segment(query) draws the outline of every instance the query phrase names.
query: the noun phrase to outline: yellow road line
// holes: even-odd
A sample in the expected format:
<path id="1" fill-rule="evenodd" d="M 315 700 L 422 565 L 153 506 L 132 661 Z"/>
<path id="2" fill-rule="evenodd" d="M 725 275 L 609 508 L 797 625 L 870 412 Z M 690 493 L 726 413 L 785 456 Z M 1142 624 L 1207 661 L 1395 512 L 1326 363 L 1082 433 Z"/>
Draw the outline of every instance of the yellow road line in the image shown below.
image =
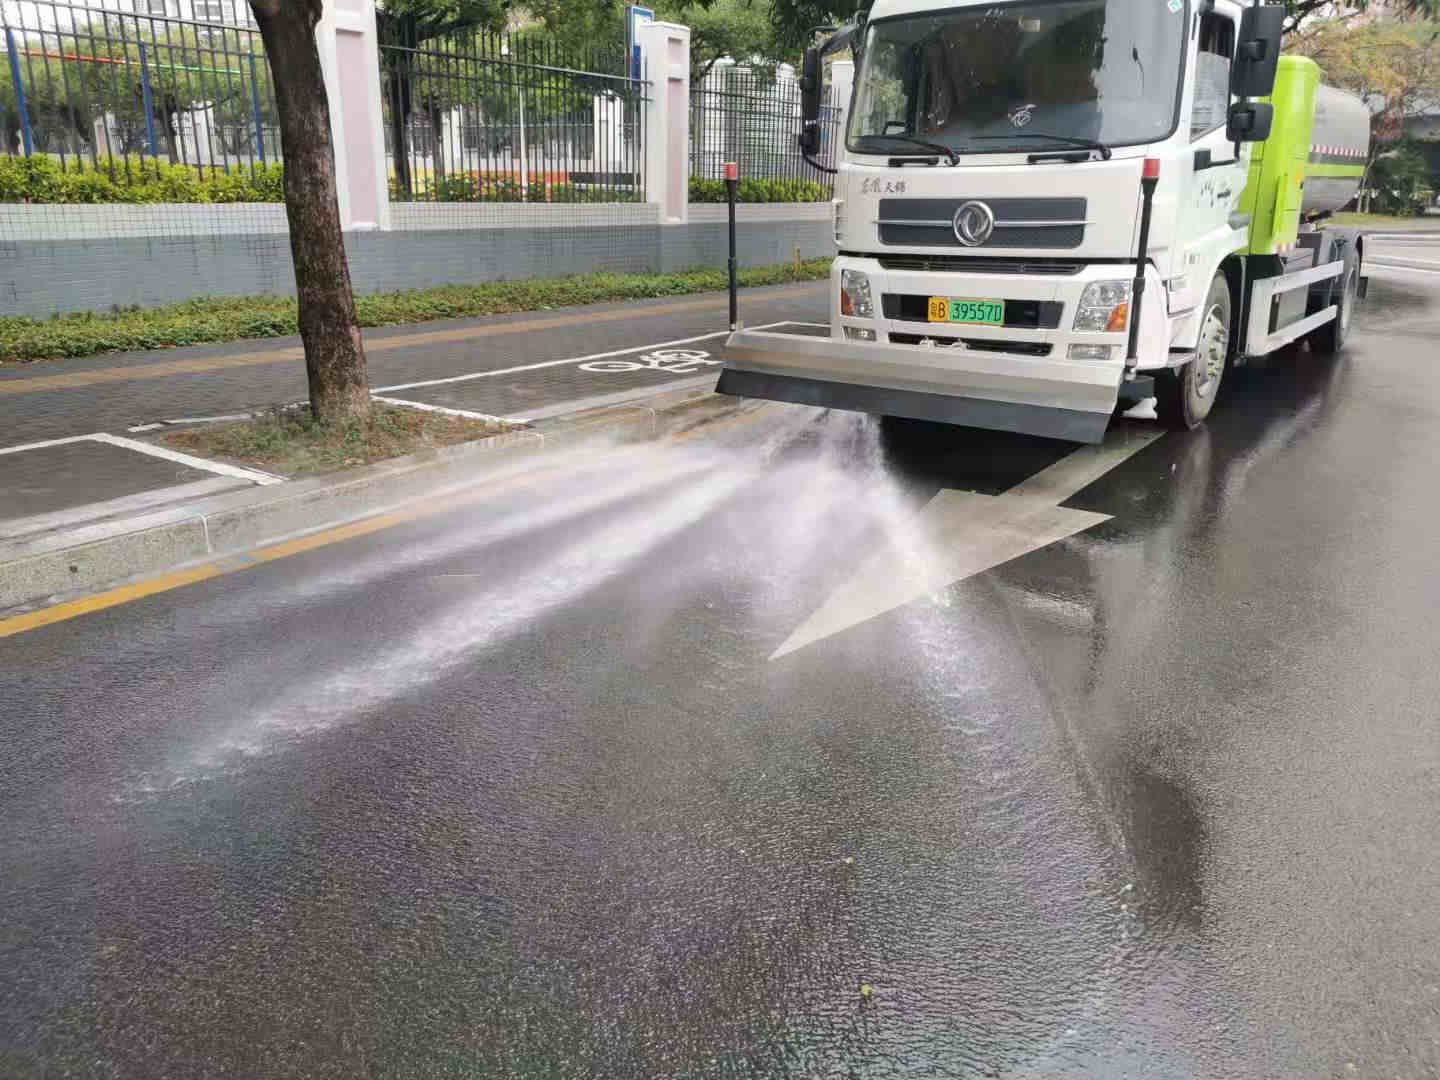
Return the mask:
<path id="1" fill-rule="evenodd" d="M 218 557 L 206 563 L 34 611 L 0 619 L 0 639 L 261 565 L 428 517 L 486 497 L 496 484 L 484 484 L 463 494 L 451 492 L 399 510 L 388 512 L 242 553 Z M 752 412 L 701 425 L 694 429 L 666 437 L 665 442 L 678 442 L 728 426 L 757 415 Z M 532 485 L 538 482 L 541 469 L 502 479 L 496 482 Z"/>
<path id="2" fill-rule="evenodd" d="M 237 555 L 224 556 L 203 564 L 31 612 L 0 620 L 0 638 L 6 637 L 131 602 L 153 595 L 233 573 L 353 538 L 363 536 L 436 513 L 467 501 L 463 498 L 425 504 L 380 515 Z"/>
<path id="3" fill-rule="evenodd" d="M 226 571 L 215 565 L 207 565 L 173 573 L 36 611 L 0 620 L 0 638 L 6 637 L 93 612 L 98 611 L 218 576 Z"/>
<path id="4" fill-rule="evenodd" d="M 726 309 L 728 298 L 708 298 L 593 312 L 581 311 L 566 315 L 400 335 L 365 342 L 366 354 L 539 331 L 564 327 L 630 320 L 649 316 Z M 170 377 L 176 375 L 201 373 L 243 366 L 303 361 L 303 349 L 291 346 L 255 352 L 235 353 L 211 357 L 187 359 L 99 370 L 0 380 L 0 397 L 14 396 L 124 381 Z"/>

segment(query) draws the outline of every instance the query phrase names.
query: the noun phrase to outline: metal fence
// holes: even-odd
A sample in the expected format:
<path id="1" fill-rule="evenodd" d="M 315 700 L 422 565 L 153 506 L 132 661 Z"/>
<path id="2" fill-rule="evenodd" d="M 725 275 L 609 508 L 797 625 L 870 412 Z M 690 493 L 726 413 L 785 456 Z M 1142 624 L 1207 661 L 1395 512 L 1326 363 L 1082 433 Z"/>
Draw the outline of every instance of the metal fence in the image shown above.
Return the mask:
<path id="1" fill-rule="evenodd" d="M 728 64 L 714 66 L 691 90 L 691 120 L 690 177 L 710 180 L 723 178 L 725 162 L 737 162 L 743 179 L 810 181 L 829 189 L 829 176 L 804 161 L 796 142 L 802 126 L 800 87 L 792 69 L 786 64 L 771 73 Z M 833 168 L 841 110 L 832 97 L 822 103 L 821 121 L 822 147 L 817 159 Z"/>
<path id="2" fill-rule="evenodd" d="M 131 175 L 158 164 L 190 167 L 200 179 L 279 162 L 279 133 L 272 85 L 258 30 L 250 20 L 248 5 L 234 0 L 187 0 L 183 11 L 201 18 L 156 13 L 183 9 L 160 0 L 128 0 L 129 11 L 44 0 L 2 0 L 0 7 L 4 51 L 0 72 L 0 153 L 12 156 L 48 156 L 70 173 L 78 169 Z"/>
<path id="3" fill-rule="evenodd" d="M 583 55 L 568 54 L 538 34 L 497 35 L 480 31 L 427 39 L 411 24 L 383 21 L 379 56 L 391 200 L 462 202 L 598 202 L 643 201 L 645 154 L 643 131 L 648 82 L 626 74 L 622 49 Z"/>

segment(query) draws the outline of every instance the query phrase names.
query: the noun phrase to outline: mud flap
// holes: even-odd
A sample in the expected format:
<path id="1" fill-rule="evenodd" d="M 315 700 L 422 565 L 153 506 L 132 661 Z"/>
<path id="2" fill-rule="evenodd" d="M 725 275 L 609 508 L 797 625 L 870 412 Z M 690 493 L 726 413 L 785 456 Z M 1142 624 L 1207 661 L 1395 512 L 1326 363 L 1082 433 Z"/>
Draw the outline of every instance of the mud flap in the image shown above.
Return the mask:
<path id="1" fill-rule="evenodd" d="M 1124 366 L 1118 348 L 1114 362 L 1082 362 L 958 348 L 924 348 L 852 342 L 760 331 L 739 331 L 730 336 L 717 392 L 738 396 L 911 418 L 1088 443 L 1101 442 L 1117 401 Z"/>

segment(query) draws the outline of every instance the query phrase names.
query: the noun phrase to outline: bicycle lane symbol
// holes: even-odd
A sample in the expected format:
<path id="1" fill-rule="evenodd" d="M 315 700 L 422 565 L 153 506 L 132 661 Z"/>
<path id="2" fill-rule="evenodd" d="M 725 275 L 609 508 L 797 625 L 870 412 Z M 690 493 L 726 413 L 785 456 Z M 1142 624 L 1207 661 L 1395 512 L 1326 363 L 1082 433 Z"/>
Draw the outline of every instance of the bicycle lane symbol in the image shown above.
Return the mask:
<path id="1" fill-rule="evenodd" d="M 579 365 L 580 370 L 598 373 L 624 373 L 640 371 L 661 371 L 674 374 L 686 374 L 696 372 L 707 366 L 719 365 L 722 361 L 712 358 L 707 351 L 691 349 L 663 348 L 646 353 L 634 360 L 614 359 L 590 361 Z"/>

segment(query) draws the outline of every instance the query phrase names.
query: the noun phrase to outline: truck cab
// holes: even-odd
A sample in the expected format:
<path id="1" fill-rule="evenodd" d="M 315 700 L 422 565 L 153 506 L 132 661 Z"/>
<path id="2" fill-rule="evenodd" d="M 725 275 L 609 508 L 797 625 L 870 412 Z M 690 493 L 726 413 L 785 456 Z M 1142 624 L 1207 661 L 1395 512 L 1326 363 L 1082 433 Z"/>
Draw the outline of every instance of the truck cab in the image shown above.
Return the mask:
<path id="1" fill-rule="evenodd" d="M 1280 9 L 1244 7 L 1232 0 L 878 0 L 848 40 L 858 64 L 834 186 L 836 257 L 831 274 L 831 336 L 814 340 L 743 330 L 732 336 L 720 392 L 1098 442 L 1118 404 L 1156 396 L 1169 419 L 1189 427 L 1207 414 L 1225 367 L 1240 346 L 1252 256 L 1282 257 L 1283 250 L 1252 251 L 1253 193 L 1246 208 L 1253 145 L 1269 136 L 1270 105 L 1254 100 L 1271 94 L 1278 58 Z"/>

